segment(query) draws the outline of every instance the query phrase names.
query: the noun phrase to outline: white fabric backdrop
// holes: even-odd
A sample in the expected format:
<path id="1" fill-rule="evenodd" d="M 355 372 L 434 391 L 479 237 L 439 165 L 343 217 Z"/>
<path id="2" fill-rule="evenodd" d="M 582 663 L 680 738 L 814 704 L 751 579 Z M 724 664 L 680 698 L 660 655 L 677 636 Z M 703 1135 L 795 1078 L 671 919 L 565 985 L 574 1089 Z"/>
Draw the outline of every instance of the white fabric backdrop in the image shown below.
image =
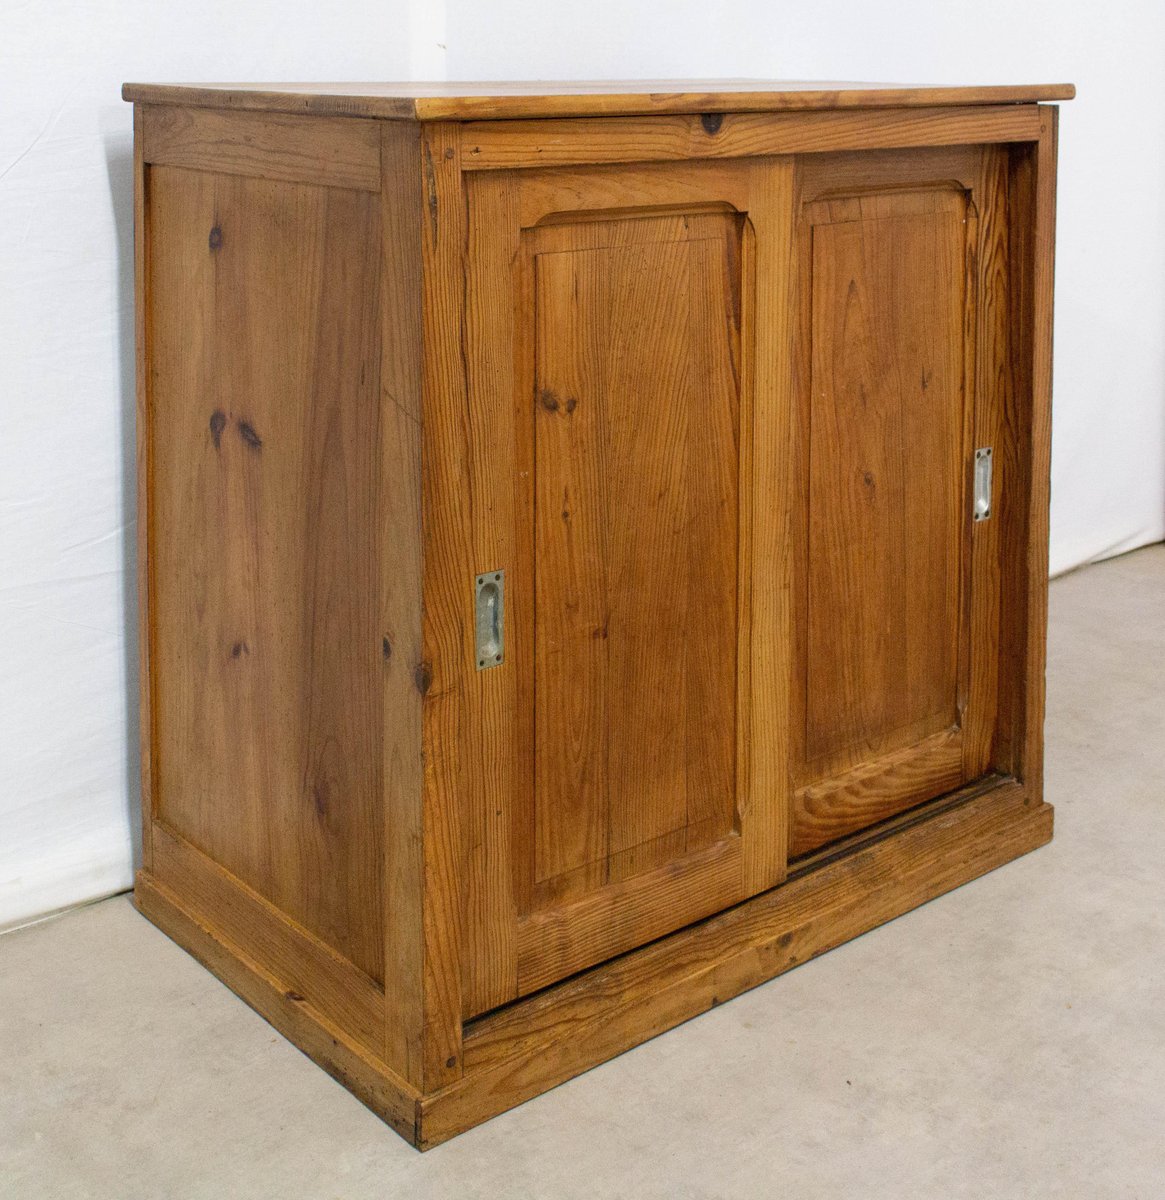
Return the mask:
<path id="1" fill-rule="evenodd" d="M 94 0 L 89 5 L 5 0 L 0 17 L 0 577 L 0 927 L 130 886 L 137 784 L 135 607 L 133 597 L 133 435 L 130 111 L 117 97 L 123 79 L 583 78 L 721 76 L 969 82 L 1075 81 L 1081 98 L 1065 107 L 1062 122 L 1053 480 L 1052 571 L 1165 537 L 1165 10 L 1158 0 L 1112 0 L 1104 5 L 1050 0 L 983 0 L 972 8 L 915 0 L 875 5 L 863 0 L 740 0 L 720 6 L 701 0 L 358 0 L 326 7 L 306 0 Z"/>

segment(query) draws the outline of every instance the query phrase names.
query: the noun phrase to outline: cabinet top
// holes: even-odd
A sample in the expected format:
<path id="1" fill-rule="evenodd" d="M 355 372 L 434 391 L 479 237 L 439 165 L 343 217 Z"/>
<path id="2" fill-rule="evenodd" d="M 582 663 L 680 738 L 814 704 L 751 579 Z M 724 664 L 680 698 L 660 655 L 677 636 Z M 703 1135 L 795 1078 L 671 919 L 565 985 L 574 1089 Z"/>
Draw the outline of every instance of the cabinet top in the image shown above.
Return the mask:
<path id="1" fill-rule="evenodd" d="M 245 110 L 421 120 L 455 120 L 738 112 L 764 112 L 1027 103 L 1073 99 L 1076 89 L 1070 84 L 999 86 L 915 86 L 877 83 L 735 80 L 618 81 L 423 83 L 174 84 L 126 83 L 121 92 L 126 101 L 156 104 L 173 104 Z"/>

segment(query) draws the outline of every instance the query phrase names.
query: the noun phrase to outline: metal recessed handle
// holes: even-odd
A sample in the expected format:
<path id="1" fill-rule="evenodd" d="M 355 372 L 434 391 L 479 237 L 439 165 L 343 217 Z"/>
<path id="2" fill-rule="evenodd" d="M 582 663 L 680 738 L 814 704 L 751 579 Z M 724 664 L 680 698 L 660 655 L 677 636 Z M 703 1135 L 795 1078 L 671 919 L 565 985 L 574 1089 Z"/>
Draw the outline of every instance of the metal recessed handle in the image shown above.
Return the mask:
<path id="1" fill-rule="evenodd" d="M 504 661 L 504 570 L 477 575 L 475 592 L 476 642 L 476 663 L 478 671 L 499 665 Z"/>
<path id="2" fill-rule="evenodd" d="M 978 522 L 987 519 L 991 516 L 993 460 L 992 447 L 982 447 L 975 450 L 973 498 L 973 521 Z"/>

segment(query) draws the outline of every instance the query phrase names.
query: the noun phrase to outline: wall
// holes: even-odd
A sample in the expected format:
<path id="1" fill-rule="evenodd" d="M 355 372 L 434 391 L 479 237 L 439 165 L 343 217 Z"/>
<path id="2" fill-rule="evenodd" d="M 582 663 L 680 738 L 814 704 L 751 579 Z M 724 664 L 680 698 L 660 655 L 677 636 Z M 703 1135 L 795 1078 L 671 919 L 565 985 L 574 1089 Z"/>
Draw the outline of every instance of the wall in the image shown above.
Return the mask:
<path id="1" fill-rule="evenodd" d="M 43 912 L 129 887 L 137 792 L 136 615 L 134 595 L 131 109 L 118 96 L 125 79 L 408 78 L 413 51 L 406 0 L 326 6 L 307 0 L 223 0 L 180 4 L 165 0 L 92 0 L 88 3 L 6 1 L 0 38 L 0 367 L 0 864 L 0 929 Z M 426 13 L 421 51 L 440 69 L 432 13 Z"/>
<path id="2" fill-rule="evenodd" d="M 1052 536 L 1053 571 L 1165 537 L 1165 11 L 1157 0 L 1114 0 L 1102 6 L 1049 0 L 983 0 L 973 8 L 913 0 L 875 6 L 860 0 L 819 0 L 815 3 L 595 0 L 583 5 L 559 0 L 394 0 L 323 6 L 300 0 L 174 3 L 170 0 L 97 0 L 87 5 L 7 0 L 0 51 L 0 445 L 0 905 L 0 927 L 130 884 L 137 767 L 133 580 L 133 415 L 129 109 L 117 97 L 123 79 L 540 78 L 720 76 L 883 79 L 943 82 L 1075 81 L 1081 92 L 1062 117 Z"/>

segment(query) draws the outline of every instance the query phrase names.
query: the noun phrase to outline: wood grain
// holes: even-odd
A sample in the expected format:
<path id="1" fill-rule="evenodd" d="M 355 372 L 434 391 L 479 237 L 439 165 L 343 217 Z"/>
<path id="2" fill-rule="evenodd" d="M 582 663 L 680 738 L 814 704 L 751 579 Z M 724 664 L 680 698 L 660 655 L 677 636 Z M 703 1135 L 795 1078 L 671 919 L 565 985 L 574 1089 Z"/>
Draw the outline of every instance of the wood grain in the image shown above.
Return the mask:
<path id="1" fill-rule="evenodd" d="M 513 270 L 520 250 L 516 190 L 509 174 L 467 180 L 468 225 L 465 324 L 468 456 L 463 486 L 468 496 L 470 557 L 465 566 L 462 595 L 466 607 L 475 601 L 475 574 L 505 569 L 505 665 L 467 673 L 469 759 L 478 766 L 466 776 L 462 832 L 465 878 L 464 934 L 466 951 L 462 959 L 462 1008 L 466 1014 L 498 1006 L 514 997 L 516 976 L 514 881 L 514 841 L 520 836 L 514 810 L 531 774 L 533 702 L 524 692 L 531 639 L 514 633 L 530 624 L 527 550 L 533 530 L 524 513 L 529 467 L 519 466 L 525 447 L 530 407 L 521 403 L 514 377 L 516 326 Z"/>
<path id="2" fill-rule="evenodd" d="M 864 755 L 891 744 L 895 732 L 927 719 L 935 731 L 956 721 L 961 530 L 964 524 L 962 452 L 963 198 L 952 191 L 828 202 L 807 212 L 812 228 L 812 338 L 808 541 L 805 775 L 819 759 L 835 765 L 841 752 L 858 745 Z"/>
<path id="3" fill-rule="evenodd" d="M 1031 223 L 1033 254 L 1030 333 L 1031 368 L 1030 469 L 1026 579 L 1028 593 L 1025 613 L 1024 700 L 1023 754 L 1019 773 L 1035 794 L 1042 796 L 1046 691 L 1051 439 L 1053 332 L 1054 258 L 1059 109 L 1041 107 L 1041 131 L 1036 153 L 1035 205 Z"/>
<path id="4" fill-rule="evenodd" d="M 741 585 L 740 701 L 743 725 L 738 769 L 746 784 L 741 804 L 743 841 L 742 890 L 746 896 L 779 883 L 786 873 L 791 805 L 791 697 L 793 674 L 794 585 L 793 522 L 798 498 L 794 439 L 789 435 L 796 422 L 796 358 L 795 159 L 786 156 L 751 163 L 747 234 L 752 279 L 744 291 L 745 354 L 743 379 L 747 418 L 742 424 L 742 475 L 745 481 L 741 544 L 746 563 Z"/>
<path id="5" fill-rule="evenodd" d="M 796 881 L 472 1024 L 466 1038 L 466 1075 L 437 1092 L 422 1095 L 212 925 L 192 914 L 178 896 L 144 872 L 138 876 L 134 897 L 141 911 L 415 1146 L 429 1148 L 859 934 L 1046 843 L 1052 835 L 1052 808 L 1027 802 L 1023 788 L 1007 782 L 986 793 L 831 861 Z"/>
<path id="6" fill-rule="evenodd" d="M 544 82 L 356 83 L 244 83 L 192 84 L 126 83 L 122 89 L 123 99 L 141 103 L 199 105 L 234 111 L 271 111 L 307 114 L 449 121 L 557 116 L 612 116 L 657 113 L 713 114 L 727 112 L 888 108 L 1012 104 L 1071 99 L 1076 90 L 1069 84 L 944 87 L 925 87 L 870 83 L 692 79 L 683 80 L 649 80 Z"/>
<path id="7" fill-rule="evenodd" d="M 607 163 L 728 158 L 886 148 L 1019 142 L 1038 137 L 1039 121 L 1036 105 L 1006 105 L 985 108 L 773 113 L 730 112 L 712 121 L 703 116 L 664 116 L 563 120 L 529 120 L 468 122 L 462 127 L 463 161 L 466 170 L 488 170 Z"/>
<path id="8" fill-rule="evenodd" d="M 149 106 L 142 109 L 145 162 L 153 164 L 284 181 L 374 191 L 380 188 L 380 125 L 375 121 L 320 117 L 310 120 L 282 114 L 229 114 L 213 110 L 166 106 Z"/>
<path id="9" fill-rule="evenodd" d="M 1028 823 L 1032 815 L 1023 787 L 1014 781 L 1004 781 L 931 820 L 918 823 L 828 860 L 821 867 L 715 917 L 679 932 L 469 1024 L 466 1036 L 466 1067 L 471 1073 L 501 1065 L 550 1040 L 554 1029 L 563 1029 L 590 1011 L 610 1017 L 609 1007 L 652 992 L 668 976 L 682 978 L 691 970 L 714 977 L 719 960 L 756 948 L 758 937 L 776 949 L 789 948 L 793 957 L 805 961 L 782 935 L 807 919 L 828 924 L 838 916 L 835 903 L 869 912 L 878 880 L 900 879 L 902 871 L 915 873 L 915 882 L 933 881 L 936 863 L 948 857 L 967 832 L 977 839 Z M 895 887 L 882 888 L 886 908 L 893 909 Z M 1044 825 L 1050 824 L 1051 806 L 1042 806 Z"/>
<path id="10" fill-rule="evenodd" d="M 789 853 L 796 858 L 857 830 L 865 828 L 933 796 L 956 790 L 965 780 L 963 731 L 954 728 L 937 732 L 894 752 L 881 754 L 827 780 L 798 789 L 794 797 L 794 818 Z"/>
<path id="11" fill-rule="evenodd" d="M 971 616 L 967 693 L 960 702 L 975 719 L 964 722 L 964 773 L 967 778 L 976 778 L 995 764 L 994 746 L 999 707 L 1000 674 L 1001 582 L 1005 568 L 1002 560 L 1005 526 L 999 501 L 1014 485 L 1008 468 L 1013 459 L 1004 425 L 1005 414 L 1014 403 L 1010 365 L 1012 293 L 1007 192 L 1007 149 L 989 148 L 985 150 L 976 252 L 968 261 L 968 288 L 976 293 L 976 324 L 974 378 L 973 447 L 993 447 L 993 518 L 972 524 L 969 569 Z"/>
<path id="12" fill-rule="evenodd" d="M 485 189 L 491 180 L 507 178 L 518 202 L 517 219 L 523 229 L 550 223 L 569 223 L 590 215 L 591 219 L 623 210 L 635 215 L 649 215 L 656 209 L 694 213 L 713 211 L 749 212 L 753 181 L 752 173 L 740 170 L 740 163 L 706 160 L 698 162 L 641 164 L 632 169 L 595 171 L 582 168 L 555 168 L 510 175 L 499 172 L 475 173 L 466 177 L 469 189 Z M 756 166 L 760 172 L 770 167 L 768 162 Z"/>
<path id="13" fill-rule="evenodd" d="M 735 818 L 737 530 L 731 516 L 738 511 L 739 230 L 731 214 L 691 214 L 549 224 L 529 242 L 533 276 L 534 580 L 534 783 L 532 907 L 553 906 L 553 913 L 519 926 L 518 989 L 523 992 L 736 898 L 740 873 L 687 859 L 732 830 Z M 631 878 L 654 871 L 650 878 L 690 878 L 687 894 L 668 902 Z M 591 917 L 618 905 L 622 920 Z"/>
<path id="14" fill-rule="evenodd" d="M 911 193 L 957 189 L 971 196 L 981 185 L 981 151 L 980 147 L 950 146 L 908 150 L 872 150 L 861 153 L 840 152 L 798 157 L 798 203 L 800 207 L 836 200 L 854 199 L 868 195 L 871 200 L 878 194 Z M 905 197 L 901 197 L 889 203 L 903 204 Z M 915 199 L 925 205 L 926 195 Z"/>
<path id="15" fill-rule="evenodd" d="M 387 122 L 381 127 L 380 258 L 379 328 L 381 337 L 377 506 L 379 544 L 387 550 L 379 556 L 380 668 L 383 692 L 382 727 L 385 963 L 384 1057 L 389 1067 L 416 1087 L 423 1083 L 425 1004 L 424 975 L 424 855 L 422 725 L 422 695 L 417 686 L 417 669 L 422 660 L 421 424 L 422 420 L 421 227 L 424 199 L 419 128 Z"/>
<path id="16" fill-rule="evenodd" d="M 680 842 L 663 865 L 608 884 L 565 904 L 561 903 L 520 919 L 517 931 L 518 994 L 526 995 L 629 948 L 636 947 L 726 907 L 727 898 L 740 896 L 741 840 L 736 834 L 694 850 Z"/>
<path id="17" fill-rule="evenodd" d="M 466 368 L 463 337 L 467 216 L 459 166 L 456 129 L 439 123 L 422 130 L 420 147 L 424 200 L 421 223 L 423 384 L 422 391 L 422 471 L 423 579 L 422 657 L 414 666 L 415 685 L 422 696 L 423 778 L 423 1009 L 422 1080 L 426 1091 L 462 1075 L 461 1044 L 464 849 L 461 828 L 465 776 L 466 726 L 469 718 L 467 677 L 473 663 L 470 612 L 473 582 L 469 512 L 464 485 L 468 468 Z"/>
<path id="18" fill-rule="evenodd" d="M 1058 110 L 1041 109 L 1041 139 L 1029 147 L 1017 148 L 1011 157 L 1008 202 L 1014 217 L 1010 230 L 1010 276 L 1012 283 L 1012 357 L 1013 401 L 1006 410 L 1003 466 L 1011 483 L 1001 495 L 1000 515 L 1005 543 L 1002 610 L 1010 616 L 1001 634 L 1000 709 L 996 754 L 1000 767 L 1023 779 L 1038 794 L 1042 794 L 1047 602 L 1048 512 L 1050 468 L 1053 278 Z"/>
<path id="19" fill-rule="evenodd" d="M 372 523 L 379 357 L 376 278 L 377 204 L 367 193 L 157 167 L 150 168 L 150 271 L 153 420 L 153 529 L 168 531 L 151 542 L 154 677 L 167 680 L 154 701 L 157 812 L 163 821 L 378 982 L 384 980 L 382 913 L 380 633 L 375 607 L 379 537 Z"/>
<path id="20" fill-rule="evenodd" d="M 517 987 L 517 916 L 591 887 L 602 874 L 613 883 L 662 864 L 720 836 L 725 826 L 695 814 L 673 831 L 613 850 L 600 862 L 584 864 L 538 883 L 535 899 L 533 797 L 535 726 L 534 620 L 535 440 L 539 390 L 535 385 L 535 279 L 533 245 L 541 237 L 572 239 L 571 227 L 590 223 L 600 232 L 620 208 L 649 216 L 662 206 L 690 208 L 702 220 L 713 209 L 722 223 L 735 205 L 747 206 L 748 180 L 734 164 L 692 164 L 688 173 L 666 166 L 633 172 L 476 173 L 466 181 L 469 210 L 466 336 L 469 428 L 474 449 L 465 471 L 474 549 L 469 571 L 506 566 L 507 649 L 505 666 L 472 674 L 469 684 L 474 699 L 467 731 L 482 769 L 467 778 L 463 834 L 466 859 L 466 953 L 463 959 L 464 1011 L 470 1015 L 513 998 Z M 497 346 L 513 346 L 513 357 L 497 353 Z"/>

